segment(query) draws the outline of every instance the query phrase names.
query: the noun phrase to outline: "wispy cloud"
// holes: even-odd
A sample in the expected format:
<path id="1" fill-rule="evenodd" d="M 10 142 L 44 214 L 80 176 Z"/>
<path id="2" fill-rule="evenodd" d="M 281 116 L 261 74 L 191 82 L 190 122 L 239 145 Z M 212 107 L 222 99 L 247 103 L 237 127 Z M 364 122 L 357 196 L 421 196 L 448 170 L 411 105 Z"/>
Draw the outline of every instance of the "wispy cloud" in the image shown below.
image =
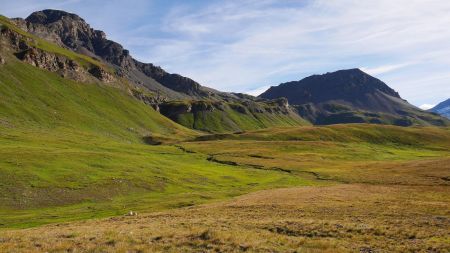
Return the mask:
<path id="1" fill-rule="evenodd" d="M 395 70 L 399 70 L 397 69 L 403 68 L 412 64 L 414 63 L 403 63 L 401 64 L 385 65 L 372 68 L 368 67 L 361 67 L 360 69 L 365 72 L 371 75 L 378 75 L 394 71 Z"/>
<path id="2" fill-rule="evenodd" d="M 448 67 L 450 32 L 447 28 L 450 18 L 447 14 L 450 10 L 450 2 L 433 0 L 429 1 L 402 0 L 394 1 L 385 0 L 373 1 L 342 0 L 333 1 L 318 0 L 318 1 L 299 1 L 284 4 L 279 1 L 237 1 L 213 3 L 195 11 L 188 6 L 176 7 L 164 18 L 163 29 L 169 37 L 176 38 L 172 45 L 183 43 L 183 47 L 191 49 L 182 52 L 167 49 L 171 44 L 152 44 L 152 50 L 140 56 L 146 60 L 158 59 L 159 63 L 168 67 L 173 71 L 181 71 L 205 84 L 224 90 L 251 91 L 279 82 L 299 79 L 313 73 L 321 73 L 338 69 L 365 66 L 364 70 L 371 74 L 378 76 L 403 94 L 407 94 L 407 99 L 418 104 L 426 102 L 437 102 L 448 90 L 447 80 L 436 80 L 436 83 L 424 83 L 412 91 L 409 84 L 418 78 L 411 74 L 418 68 L 426 70 L 422 78 L 443 74 L 443 69 Z M 423 90 L 427 90 L 427 97 L 423 96 Z"/>
<path id="3" fill-rule="evenodd" d="M 124 44 L 140 60 L 155 63 L 171 71 L 189 76 L 203 84 L 222 90 L 258 93 L 260 88 L 287 81 L 298 80 L 310 74 L 327 72 L 339 69 L 359 67 L 385 81 L 407 99 L 415 104 L 436 103 L 450 95 L 450 80 L 448 76 L 450 67 L 450 31 L 447 26 L 450 22 L 450 0 L 383 0 L 371 1 L 349 0 L 293 0 L 279 1 L 275 0 L 185 1 L 146 1 L 142 0 L 118 1 L 81 1 L 80 3 L 66 3 L 64 7 L 83 15 L 98 28 L 106 30 L 112 38 Z M 22 6 L 27 6 L 26 2 L 36 5 L 37 1 L 18 0 L 12 1 L 4 0 L 7 9 L 17 7 L 16 1 Z M 45 8 L 53 1 L 45 0 Z M 102 5 L 107 11 L 98 12 Z"/>

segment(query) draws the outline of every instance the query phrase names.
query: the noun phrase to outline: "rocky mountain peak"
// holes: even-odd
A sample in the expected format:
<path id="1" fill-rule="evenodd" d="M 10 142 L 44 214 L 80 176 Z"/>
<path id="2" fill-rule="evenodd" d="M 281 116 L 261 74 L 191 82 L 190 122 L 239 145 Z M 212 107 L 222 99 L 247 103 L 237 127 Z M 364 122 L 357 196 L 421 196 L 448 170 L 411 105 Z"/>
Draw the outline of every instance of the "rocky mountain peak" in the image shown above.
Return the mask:
<path id="1" fill-rule="evenodd" d="M 277 86 L 273 86 L 259 96 L 268 99 L 272 99 L 284 97 L 288 99 L 289 103 L 295 106 L 301 116 L 316 124 L 355 123 L 386 123 L 405 126 L 411 125 L 415 122 L 420 122 L 427 121 L 437 125 L 444 125 L 447 123 L 443 119 L 422 111 L 411 105 L 400 97 L 398 93 L 380 80 L 356 68 L 337 71 L 320 75 L 312 75 L 301 80 L 284 83 Z"/>
<path id="2" fill-rule="evenodd" d="M 76 21 L 82 23 L 87 24 L 82 18 L 75 14 L 59 10 L 47 9 L 46 10 L 38 11 L 34 12 L 27 17 L 25 21 L 37 24 L 49 25 L 48 24 L 60 21 L 64 19 L 68 19 L 74 21 Z"/>
<path id="3" fill-rule="evenodd" d="M 321 84 L 323 93 L 327 93 L 333 91 L 340 91 L 337 94 L 341 95 L 356 96 L 379 91 L 394 97 L 400 98 L 398 93 L 383 82 L 357 68 L 341 70 L 320 75 L 313 75 L 297 82 L 302 86 L 310 86 L 312 82 Z"/>
<path id="4" fill-rule="evenodd" d="M 378 79 L 367 74 L 359 69 L 353 69 L 341 70 L 320 75 L 313 75 L 298 81 L 283 83 L 278 86 L 274 86 L 259 96 L 262 97 L 272 99 L 280 97 L 287 97 L 290 103 L 294 104 L 317 103 L 338 99 L 353 100 L 364 99 L 369 94 L 373 94 L 380 92 L 396 98 L 400 98 L 398 93 L 383 82 Z"/>
<path id="5" fill-rule="evenodd" d="M 47 35 L 46 38 L 58 38 L 56 42 L 78 52 L 86 54 L 92 53 L 97 54 L 99 50 L 97 44 L 101 41 L 106 40 L 106 34 L 102 31 L 92 29 L 88 23 L 78 15 L 58 10 L 45 10 L 39 11 L 33 13 L 25 19 L 29 30 L 40 35 Z"/>
<path id="6" fill-rule="evenodd" d="M 140 85 L 144 85 L 152 91 L 161 92 L 158 87 L 149 87 L 150 83 L 144 76 L 149 77 L 169 89 L 191 96 L 207 96 L 208 92 L 202 90 L 201 85 L 189 78 L 176 74 L 172 74 L 168 73 L 159 67 L 149 63 L 142 63 L 132 58 L 128 50 L 118 43 L 107 39 L 104 32 L 91 28 L 89 24 L 77 15 L 63 11 L 57 10 L 44 10 L 33 13 L 24 20 L 15 20 L 22 27 L 26 27 L 28 32 L 55 42 L 79 53 L 100 59 L 115 67 L 118 74 Z"/>

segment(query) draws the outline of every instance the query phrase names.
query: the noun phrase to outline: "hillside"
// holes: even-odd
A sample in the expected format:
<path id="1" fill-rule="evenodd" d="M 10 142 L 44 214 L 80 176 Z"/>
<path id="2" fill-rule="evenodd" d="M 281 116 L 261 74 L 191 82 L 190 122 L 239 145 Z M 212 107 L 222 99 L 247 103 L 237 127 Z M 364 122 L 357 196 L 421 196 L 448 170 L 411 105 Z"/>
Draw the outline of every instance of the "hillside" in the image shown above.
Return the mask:
<path id="1" fill-rule="evenodd" d="M 445 119 L 423 111 L 410 104 L 401 98 L 399 94 L 381 81 L 369 75 L 358 69 L 347 69 L 321 75 L 315 75 L 296 81 L 281 84 L 278 86 L 273 86 L 259 96 L 262 98 L 271 99 L 283 97 L 287 98 L 290 104 L 296 105 L 300 115 L 305 118 L 316 124 L 321 125 L 341 123 L 365 123 L 389 124 L 405 126 L 414 125 L 448 125 L 449 121 Z"/>
<path id="2" fill-rule="evenodd" d="M 310 125 L 310 123 L 303 119 L 290 108 L 285 99 L 277 99 L 270 102 L 266 102 L 247 100 L 242 103 L 238 102 L 226 102 L 226 103 L 215 101 L 171 101 L 160 104 L 159 107 L 161 113 L 178 123 L 189 128 L 210 132 L 222 133 L 229 132 L 240 132 L 248 130 L 262 129 L 272 127 Z"/>
<path id="3" fill-rule="evenodd" d="M 96 83 L 79 83 L 60 77 L 54 73 L 42 70 L 20 61 L 11 56 L 6 56 L 6 64 L 0 65 L 0 203 L 1 227 L 26 227 L 51 222 L 120 215 L 130 210 L 158 210 L 189 205 L 240 194 L 253 190 L 279 186 L 308 184 L 307 180 L 277 172 L 266 172 L 253 169 L 245 170 L 208 161 L 206 155 L 190 154 L 175 146 L 150 146 L 145 144 L 146 137 L 172 142 L 194 137 L 199 134 L 173 122 L 120 89 Z"/>
<path id="4" fill-rule="evenodd" d="M 447 100 L 440 103 L 433 108 L 428 111 L 430 111 L 438 114 L 448 118 L 450 119 L 450 99 L 447 99 Z"/>
<path id="5" fill-rule="evenodd" d="M 126 80 L 120 77 L 104 62 L 79 54 L 30 34 L 11 24 L 8 19 L 0 18 L 0 161 L 0 228 L 27 227 L 55 222 L 121 215 L 131 210 L 152 211 L 187 206 L 230 197 L 256 190 L 291 185 L 307 185 L 312 183 L 308 180 L 278 172 L 268 172 L 255 169 L 242 169 L 209 161 L 206 155 L 188 153 L 178 146 L 172 145 L 151 146 L 147 144 L 176 143 L 200 135 L 200 133 L 180 125 L 160 113 L 144 101 L 136 98 L 137 89 Z M 249 129 L 255 122 L 244 122 Z M 228 131 L 241 129 L 238 124 L 235 129 L 223 129 Z"/>
<path id="6" fill-rule="evenodd" d="M 33 129 L 34 128 L 54 130 L 63 129 L 88 132 L 117 139 L 141 142 L 143 137 L 150 135 L 168 135 L 178 139 L 196 135 L 194 131 L 183 127 L 166 118 L 150 107 L 135 99 L 121 89 L 96 83 L 80 83 L 63 78 L 55 74 L 42 70 L 20 61 L 14 57 L 4 53 L 2 46 L 0 53 L 7 63 L 0 65 L 0 122 L 2 127 L 9 128 Z"/>
<path id="7" fill-rule="evenodd" d="M 87 69 L 89 73 L 94 75 L 103 82 L 112 83 L 115 79 L 120 87 L 126 81 L 126 87 L 134 97 L 159 111 L 160 107 L 164 108 L 161 113 L 178 123 L 190 128 L 210 132 L 230 132 L 278 126 L 300 125 L 309 124 L 296 113 L 294 109 L 274 101 L 259 99 L 247 95 L 221 92 L 203 86 L 191 79 L 177 74 L 169 73 L 161 68 L 150 63 L 143 63 L 136 60 L 118 43 L 108 40 L 105 33 L 94 29 L 80 17 L 75 14 L 57 10 L 45 10 L 32 13 L 27 19 L 14 18 L 8 25 L 14 29 L 21 29 L 48 44 L 53 44 L 52 48 L 61 48 L 79 57 L 88 59 L 101 67 Z M 50 63 L 35 64 L 35 65 L 55 72 L 61 72 L 66 77 L 80 81 L 84 81 L 84 77 L 56 67 L 49 67 Z M 31 62 L 37 62 L 31 57 L 22 57 L 23 48 L 18 48 L 16 54 L 23 59 L 31 58 Z M 194 106 L 199 104 L 212 106 Z M 4 23 L 9 21 L 4 18 Z M 47 46 L 44 50 L 48 53 Z"/>

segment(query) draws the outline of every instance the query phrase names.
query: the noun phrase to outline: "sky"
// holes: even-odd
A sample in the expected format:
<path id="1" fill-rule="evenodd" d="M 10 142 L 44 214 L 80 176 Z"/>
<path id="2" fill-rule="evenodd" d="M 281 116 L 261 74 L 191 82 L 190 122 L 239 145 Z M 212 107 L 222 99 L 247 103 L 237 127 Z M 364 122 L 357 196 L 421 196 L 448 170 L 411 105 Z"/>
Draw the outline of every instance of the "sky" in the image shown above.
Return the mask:
<path id="1" fill-rule="evenodd" d="M 109 39 L 119 42 L 138 60 L 156 64 L 173 73 L 178 73 L 191 78 L 204 85 L 224 91 L 242 92 L 256 95 L 279 83 L 301 79 L 312 74 L 321 74 L 341 69 L 358 68 L 380 79 L 399 92 L 402 97 L 417 106 L 430 107 L 450 97 L 450 1 L 446 0 L 234 0 L 129 0 L 125 1 L 113 0 L 1 0 L 0 13 L 8 17 L 25 17 L 34 11 L 51 8 L 77 13 L 96 29 L 105 31 Z"/>

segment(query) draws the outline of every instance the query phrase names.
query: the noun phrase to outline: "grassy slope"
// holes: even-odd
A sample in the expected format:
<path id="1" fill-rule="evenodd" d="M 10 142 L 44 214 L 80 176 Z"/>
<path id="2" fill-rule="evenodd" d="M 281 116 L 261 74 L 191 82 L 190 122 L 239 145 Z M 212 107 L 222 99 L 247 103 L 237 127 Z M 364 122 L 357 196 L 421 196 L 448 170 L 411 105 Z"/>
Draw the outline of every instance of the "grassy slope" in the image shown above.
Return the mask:
<path id="1" fill-rule="evenodd" d="M 130 210 L 152 210 L 189 205 L 236 195 L 252 190 L 291 185 L 307 185 L 313 182 L 284 173 L 241 168 L 209 162 L 206 155 L 187 153 L 174 146 L 150 146 L 143 144 L 142 137 L 146 135 L 163 136 L 177 139 L 190 138 L 198 134 L 173 122 L 116 88 L 96 84 L 76 83 L 53 74 L 22 63 L 10 57 L 5 65 L 0 66 L 0 203 L 1 227 L 26 227 L 50 222 L 108 216 L 122 214 Z"/>
<path id="2" fill-rule="evenodd" d="M 122 214 L 130 210 L 152 210 L 189 205 L 236 195 L 252 190 L 291 185 L 306 185 L 314 182 L 284 173 L 241 168 L 209 162 L 206 155 L 189 154 L 174 146 L 148 146 L 143 143 L 143 137 L 150 135 L 157 138 L 180 140 L 193 137 L 199 134 L 164 117 L 148 106 L 138 101 L 119 89 L 99 84 L 73 82 L 19 61 L 4 48 L 0 53 L 6 61 L 6 65 L 0 65 L 0 179 L 0 227 L 26 227 L 50 222 L 108 216 Z M 44 50 L 57 53 L 76 60 L 85 65 L 98 63 L 89 58 L 74 53 L 20 31 L 2 17 L 1 23 L 33 40 L 34 45 Z"/>
<path id="3" fill-rule="evenodd" d="M 246 113 L 240 113 L 228 107 L 223 111 L 219 111 L 219 110 L 180 114 L 176 120 L 176 121 L 184 126 L 195 129 L 211 132 L 223 133 L 224 132 L 234 132 L 267 128 L 271 127 L 275 127 L 307 125 L 309 124 L 297 115 L 291 114 L 285 115 L 281 114 L 258 113 L 252 114 L 248 112 Z"/>
<path id="4" fill-rule="evenodd" d="M 195 133 L 167 119 L 149 107 L 134 99 L 118 89 L 101 85 L 78 83 L 61 78 L 54 74 L 44 71 L 10 58 L 7 64 L 0 67 L 0 120 L 5 125 L 34 127 L 54 129 L 63 128 L 71 128 L 80 131 L 88 131 L 105 136 L 129 140 L 136 140 L 147 134 L 167 134 L 183 136 L 191 136 Z"/>
<path id="5" fill-rule="evenodd" d="M 267 169 L 279 169 L 288 170 L 295 174 L 312 174 L 321 178 L 348 183 L 418 184 L 422 185 L 437 184 L 448 184 L 449 172 L 441 165 L 447 163 L 450 156 L 450 128 L 408 128 L 389 126 L 358 124 L 319 127 L 277 128 L 237 134 L 212 135 L 199 138 L 210 141 L 204 141 L 184 143 L 184 147 L 189 150 L 208 154 L 218 161 L 256 166 Z"/>
<path id="6" fill-rule="evenodd" d="M 376 144 L 388 143 L 414 146 L 435 145 L 445 147 L 450 144 L 450 128 L 428 127 L 403 127 L 384 125 L 362 124 L 339 124 L 341 125 L 321 126 L 306 126 L 294 128 L 293 127 L 264 129 L 236 134 L 219 134 L 205 135 L 198 138 L 198 140 L 245 140 L 268 141 L 316 141 L 347 142 L 360 142 Z"/>

